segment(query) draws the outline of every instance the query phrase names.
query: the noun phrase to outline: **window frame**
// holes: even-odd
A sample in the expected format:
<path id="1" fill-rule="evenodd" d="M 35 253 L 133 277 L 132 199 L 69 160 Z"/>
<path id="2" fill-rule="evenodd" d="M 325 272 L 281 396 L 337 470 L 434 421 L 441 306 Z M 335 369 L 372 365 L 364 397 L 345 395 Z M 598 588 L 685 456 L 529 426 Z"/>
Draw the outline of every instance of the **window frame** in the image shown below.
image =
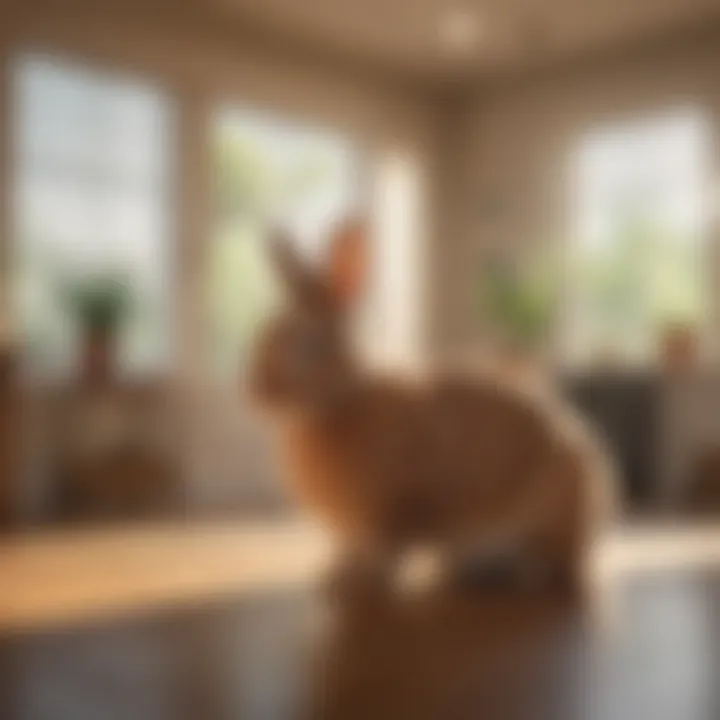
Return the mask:
<path id="1" fill-rule="evenodd" d="M 16 336 L 21 334 L 21 316 L 15 300 L 17 295 L 14 283 L 19 262 L 21 225 L 20 210 L 15 198 L 21 178 L 19 108 L 17 104 L 20 69 L 24 62 L 36 60 L 59 64 L 62 68 L 82 75 L 98 83 L 134 85 L 155 96 L 162 105 L 166 123 L 171 133 L 163 160 L 162 187 L 158 189 L 162 225 L 161 253 L 165 262 L 163 306 L 168 328 L 161 359 L 156 368 L 141 368 L 128 373 L 127 382 L 155 383 L 173 372 L 174 358 L 178 343 L 178 299 L 182 289 L 178 268 L 180 259 L 179 232 L 182 222 L 177 210 L 182 208 L 178 171 L 183 162 L 180 134 L 184 124 L 177 90 L 153 73 L 132 70 L 122 64 L 109 62 L 102 58 L 77 53 L 69 50 L 25 45 L 12 48 L 1 57 L 4 83 L 1 87 L 7 107 L 5 118 L 4 136 L 10 161 L 6 170 L 4 199 L 9 208 L 6 216 L 4 249 L 7 259 L 7 269 L 12 280 L 7 283 L 8 305 L 11 309 L 12 321 Z M 28 373 L 21 362 L 21 376 L 24 383 L 35 387 L 62 385 L 69 380 L 68 372 Z"/>
<path id="2" fill-rule="evenodd" d="M 701 217 L 698 231 L 700 250 L 699 269 L 705 308 L 699 331 L 702 362 L 705 349 L 712 349 L 714 339 L 713 320 L 718 299 L 706 258 L 713 255 L 713 220 L 709 199 L 713 178 L 714 136 L 712 116 L 707 107 L 695 103 L 666 105 L 637 113 L 605 118 L 597 123 L 585 126 L 574 134 L 566 149 L 566 173 L 567 183 L 565 225 L 562 256 L 564 260 L 562 271 L 561 305 L 558 315 L 558 357 L 560 366 L 571 371 L 591 370 L 597 366 L 597 349 L 579 356 L 574 352 L 572 337 L 574 322 L 571 316 L 573 303 L 578 296 L 579 281 L 573 270 L 572 263 L 577 251 L 578 238 L 582 221 L 580 216 L 582 191 L 580 179 L 583 145 L 594 138 L 630 131 L 636 128 L 650 127 L 664 121 L 683 118 L 696 123 L 699 132 L 698 139 L 702 148 L 699 172 Z M 621 358 L 624 367 L 633 370 L 642 370 L 658 367 L 660 363 L 659 353 L 650 348 L 638 359 Z"/>

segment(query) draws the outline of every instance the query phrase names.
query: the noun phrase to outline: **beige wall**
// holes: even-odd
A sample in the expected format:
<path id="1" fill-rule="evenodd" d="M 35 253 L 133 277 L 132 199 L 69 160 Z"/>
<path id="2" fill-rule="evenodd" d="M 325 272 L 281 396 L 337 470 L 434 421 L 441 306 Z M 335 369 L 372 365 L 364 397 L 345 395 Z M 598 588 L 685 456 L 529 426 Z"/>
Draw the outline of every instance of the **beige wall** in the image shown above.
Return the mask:
<path id="1" fill-rule="evenodd" d="M 385 155 L 399 153 L 413 159 L 429 201 L 423 204 L 422 228 L 430 226 L 432 213 L 430 169 L 436 149 L 435 110 L 427 97 L 416 88 L 362 68 L 333 65 L 316 58 L 304 58 L 283 52 L 209 20 L 180 13 L 155 13 L 136 2 L 102 2 L 28 0 L 14 3 L 13 9 L 4 10 L 0 36 L 0 78 L 5 74 L 13 55 L 27 51 L 47 52 L 88 61 L 105 68 L 128 72 L 157 82 L 173 95 L 181 111 L 181 171 L 179 175 L 181 206 L 180 239 L 185 246 L 202 240 L 208 223 L 196 214 L 204 214 L 204 193 L 207 187 L 200 134 L 214 107 L 221 103 L 235 103 L 290 117 L 312 125 L 326 126 L 347 135 L 358 147 L 363 158 L 368 199 L 373 197 L 373 187 Z M 83 7 L 82 11 L 69 12 L 66 7 Z M 0 130 L 9 118 L 3 113 Z"/>
<path id="2" fill-rule="evenodd" d="M 678 107 L 697 106 L 708 113 L 716 138 L 720 135 L 720 38 L 711 42 L 660 49 L 641 55 L 561 71 L 479 93 L 458 118 L 445 173 L 452 182 L 445 188 L 443 265 L 435 291 L 442 304 L 436 316 L 434 338 L 446 348 L 472 344 L 479 333 L 478 321 L 471 311 L 473 274 L 477 275 L 479 249 L 495 244 L 516 249 L 542 242 L 561 243 L 567 239 L 569 218 L 569 156 L 581 133 L 602 123 L 636 117 Z M 487 202 L 499 205 L 495 216 L 485 210 Z M 720 295 L 713 304 L 720 310 Z M 713 157 L 713 168 L 717 169 L 718 157 Z"/>
<path id="3" fill-rule="evenodd" d="M 356 142 L 365 163 L 368 199 L 376 199 L 387 157 L 404 157 L 418 173 L 417 186 L 425 195 L 417 207 L 423 216 L 408 227 L 429 228 L 433 212 L 431 168 L 436 148 L 435 111 L 426 98 L 414 88 L 363 69 L 337 66 L 312 58 L 288 56 L 218 24 L 177 12 L 156 14 L 138 2 L 46 2 L 30 0 L 4 11 L 0 33 L 0 78 L 5 78 L 14 55 L 31 50 L 79 59 L 157 82 L 171 94 L 180 110 L 177 238 L 179 266 L 178 311 L 180 392 L 177 398 L 181 410 L 174 419 L 181 420 L 192 494 L 198 494 L 197 503 L 217 508 L 270 499 L 276 495 L 256 425 L 237 415 L 238 400 L 226 392 L 222 398 L 209 395 L 201 384 L 202 330 L 200 291 L 202 263 L 211 224 L 208 200 L 210 184 L 206 132 L 213 108 L 220 103 L 244 104 L 312 124 L 331 127 Z M 9 133 L 9 111 L 0 110 L 0 151 L 12 145 Z M 3 213 L 0 250 L 7 250 L 11 241 L 7 214 Z M 392 325 L 380 325 L 377 345 L 397 336 Z M 376 308 L 391 300 L 386 287 L 378 289 Z M 421 344 L 421 327 L 412 341 Z M 424 248 L 427 238 L 419 236 L 416 241 Z M 411 283 L 413 293 L 422 286 Z M 10 164 L 1 163 L 5 174 Z"/>
<path id="4" fill-rule="evenodd" d="M 626 120 L 680 107 L 696 107 L 708 115 L 712 132 L 709 187 L 717 204 L 720 161 L 720 38 L 702 45 L 686 45 L 598 65 L 575 68 L 479 93 L 468 105 L 455 113 L 443 149 L 441 215 L 436 272 L 432 280 L 436 303 L 432 335 L 438 352 L 473 356 L 483 331 L 477 313 L 476 284 L 482 248 L 499 246 L 520 254 L 539 243 L 560 244 L 571 241 L 571 207 L 570 156 L 582 133 L 601 124 Z M 661 435 L 658 460 L 658 500 L 671 503 L 680 491 L 696 452 L 720 439 L 717 423 L 711 421 L 713 402 L 717 398 L 718 374 L 712 370 L 677 382 L 664 383 L 661 398 Z M 707 264 L 713 316 L 707 339 L 710 351 L 717 354 L 720 337 L 720 256 L 717 211 L 708 235 Z"/>
<path id="5" fill-rule="evenodd" d="M 143 10 L 143 3 L 85 2 L 83 13 L 46 9 L 84 2 L 29 0 L 4 13 L 0 34 L 0 86 L 14 53 L 35 49 L 80 58 L 156 80 L 175 97 L 181 110 L 180 215 L 177 240 L 180 258 L 181 371 L 192 378 L 200 350 L 199 277 L 209 224 L 208 203 L 209 176 L 204 131 L 211 110 L 219 102 L 237 102 L 345 131 L 361 145 L 368 160 L 368 196 L 375 199 L 384 185 L 376 180 L 384 159 L 390 156 L 409 158 L 418 172 L 422 217 L 403 226 L 421 230 L 415 242 L 423 258 L 415 267 L 416 343 L 442 353 L 474 344 L 479 332 L 473 296 L 479 249 L 493 243 L 518 250 L 538 242 L 563 242 L 567 234 L 568 155 L 580 133 L 597 123 L 689 104 L 705 108 L 720 131 L 720 42 L 673 48 L 615 62 L 563 71 L 503 85 L 461 99 L 433 98 L 415 88 L 362 68 L 340 68 L 314 58 L 299 59 L 215 25 L 181 15 L 159 15 Z M 222 447 L 235 449 L 237 461 L 220 470 L 207 463 L 209 453 L 193 452 L 192 470 L 202 484 L 210 477 L 220 478 L 219 503 L 227 491 L 237 500 L 268 486 L 263 476 L 256 483 L 241 471 L 253 442 L 240 443 L 232 432 L 213 455 L 223 456 Z M 195 433 L 197 418 L 203 416 L 192 395 L 180 401 L 188 403 L 189 438 L 202 445 L 206 439 L 219 441 L 212 423 Z M 0 159 L 8 146 L 8 111 L 0 106 Z M 2 213 L 0 251 L 8 250 L 8 214 Z M 393 339 L 395 328 L 386 325 L 377 342 Z M 377 298 L 380 304 L 393 301 L 386 285 Z M 10 165 L 1 162 L 0 191 Z M 217 420 L 216 407 L 207 416 Z"/>

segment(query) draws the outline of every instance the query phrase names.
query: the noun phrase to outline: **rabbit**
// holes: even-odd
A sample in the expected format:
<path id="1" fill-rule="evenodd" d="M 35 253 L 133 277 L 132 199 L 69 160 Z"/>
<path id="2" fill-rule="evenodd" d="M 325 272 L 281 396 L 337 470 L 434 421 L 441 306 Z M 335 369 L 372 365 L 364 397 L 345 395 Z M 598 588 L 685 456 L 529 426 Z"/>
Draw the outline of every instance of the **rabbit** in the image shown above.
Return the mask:
<path id="1" fill-rule="evenodd" d="M 249 378 L 251 394 L 275 420 L 284 473 L 296 497 L 324 522 L 342 550 L 338 573 L 393 580 L 406 551 L 419 545 L 436 547 L 449 562 L 491 545 L 514 547 L 519 567 L 536 572 L 559 586 L 579 589 L 599 522 L 610 512 L 611 482 L 605 454 L 580 422 L 567 422 L 568 416 L 547 399 L 511 387 L 493 376 L 477 377 L 442 369 L 414 378 L 387 377 L 364 368 L 352 346 L 350 316 L 363 288 L 368 252 L 363 224 L 348 220 L 333 232 L 326 260 L 314 269 L 299 257 L 287 237 L 276 236 L 270 244 L 273 262 L 287 290 L 287 305 L 260 330 L 251 355 Z"/>

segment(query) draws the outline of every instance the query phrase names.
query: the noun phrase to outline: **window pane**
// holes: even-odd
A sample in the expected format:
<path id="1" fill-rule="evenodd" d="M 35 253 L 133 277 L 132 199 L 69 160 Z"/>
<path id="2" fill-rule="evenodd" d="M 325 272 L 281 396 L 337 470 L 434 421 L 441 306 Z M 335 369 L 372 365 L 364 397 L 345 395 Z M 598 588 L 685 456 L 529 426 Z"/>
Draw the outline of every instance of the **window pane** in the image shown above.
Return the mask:
<path id="1" fill-rule="evenodd" d="M 661 330 L 669 324 L 678 322 L 700 328 L 705 319 L 705 300 L 702 267 L 704 161 L 707 156 L 705 124 L 693 113 L 681 113 L 595 133 L 585 138 L 579 150 L 577 226 L 572 255 L 573 290 L 569 302 L 570 324 L 569 339 L 572 358 L 585 361 L 599 353 L 609 353 L 628 361 L 645 361 L 655 352 Z"/>
<path id="2" fill-rule="evenodd" d="M 122 366 L 132 372 L 156 371 L 165 362 L 169 348 L 168 221 L 169 169 L 172 132 L 172 112 L 165 95 L 146 85 L 48 58 L 23 57 L 15 65 L 15 125 L 17 154 L 15 183 L 16 243 L 19 269 L 18 300 L 29 349 L 28 358 L 30 372 L 55 375 L 68 373 L 72 369 L 76 350 L 76 321 L 66 303 L 62 303 L 63 291 L 74 283 L 110 273 L 121 275 L 132 291 L 132 312 L 124 326 L 120 346 Z"/>
<path id="3" fill-rule="evenodd" d="M 246 111 L 226 110 L 218 114 L 213 129 L 215 180 L 216 224 L 210 257 L 208 284 L 210 345 L 212 369 L 221 375 L 234 376 L 259 321 L 266 317 L 278 298 L 279 292 L 263 246 L 268 224 L 280 222 L 290 227 L 303 252 L 310 256 L 318 254 L 332 224 L 353 208 L 357 200 L 357 168 L 354 149 L 346 140 L 330 132 L 284 123 L 264 115 Z"/>

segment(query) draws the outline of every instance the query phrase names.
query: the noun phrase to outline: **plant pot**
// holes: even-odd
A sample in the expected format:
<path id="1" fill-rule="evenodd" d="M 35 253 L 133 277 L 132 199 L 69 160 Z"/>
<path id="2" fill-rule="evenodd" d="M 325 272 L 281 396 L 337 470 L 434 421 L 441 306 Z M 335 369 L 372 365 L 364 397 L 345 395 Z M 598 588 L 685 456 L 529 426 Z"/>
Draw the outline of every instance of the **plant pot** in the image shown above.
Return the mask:
<path id="1" fill-rule="evenodd" d="M 108 328 L 90 328 L 84 329 L 82 343 L 80 375 L 83 382 L 91 385 L 105 384 L 112 380 L 115 372 L 116 352 L 116 333 Z"/>
<path id="2" fill-rule="evenodd" d="M 697 330 L 692 325 L 673 325 L 668 327 L 663 331 L 661 341 L 661 358 L 663 367 L 667 370 L 680 371 L 692 369 L 697 366 L 699 359 L 699 340 Z"/>

